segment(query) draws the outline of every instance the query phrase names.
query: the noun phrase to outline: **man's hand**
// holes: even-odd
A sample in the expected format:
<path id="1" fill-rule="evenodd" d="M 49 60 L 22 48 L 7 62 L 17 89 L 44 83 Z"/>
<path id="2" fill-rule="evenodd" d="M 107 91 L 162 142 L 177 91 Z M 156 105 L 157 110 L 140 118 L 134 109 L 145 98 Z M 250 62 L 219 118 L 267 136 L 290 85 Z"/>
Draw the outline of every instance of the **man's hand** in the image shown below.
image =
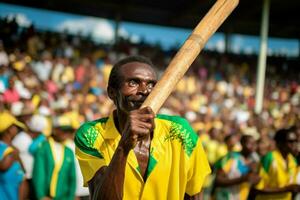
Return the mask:
<path id="1" fill-rule="evenodd" d="M 132 149 L 134 148 L 138 141 L 138 140 L 142 140 L 148 138 L 153 130 L 154 130 L 154 121 L 155 115 L 151 108 L 149 107 L 144 107 L 130 112 L 127 120 L 126 123 L 124 131 L 122 132 L 122 136 L 120 141 L 120 145 L 125 151 L 127 153 Z"/>
<path id="2" fill-rule="evenodd" d="M 255 185 L 260 181 L 261 177 L 256 173 L 251 172 L 247 174 L 246 177 L 246 181 L 253 185 Z"/>

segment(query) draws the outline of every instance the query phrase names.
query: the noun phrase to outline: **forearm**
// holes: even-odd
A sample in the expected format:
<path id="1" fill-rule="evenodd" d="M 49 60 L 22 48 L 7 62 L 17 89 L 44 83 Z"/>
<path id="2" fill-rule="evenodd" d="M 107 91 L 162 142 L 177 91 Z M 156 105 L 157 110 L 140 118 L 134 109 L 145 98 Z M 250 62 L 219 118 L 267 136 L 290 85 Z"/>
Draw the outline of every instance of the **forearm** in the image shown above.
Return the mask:
<path id="1" fill-rule="evenodd" d="M 225 177 L 217 177 L 216 181 L 216 185 L 222 187 L 230 186 L 239 184 L 243 182 L 245 182 L 245 180 L 244 176 L 240 176 L 242 177 L 234 178 L 230 179 Z"/>
<path id="2" fill-rule="evenodd" d="M 258 194 L 276 194 L 281 193 L 288 192 L 286 188 L 284 187 L 282 188 L 267 188 L 261 189 L 257 190 L 259 189 L 254 189 L 255 193 Z"/>
<path id="3" fill-rule="evenodd" d="M 28 185 L 26 181 L 27 180 L 23 180 L 21 184 L 20 183 L 19 192 L 19 198 L 20 200 L 24 200 L 27 199 L 28 195 Z"/>
<path id="4" fill-rule="evenodd" d="M 123 197 L 123 187 L 125 174 L 125 170 L 128 152 L 127 154 L 122 147 L 118 147 L 115 152 L 113 157 L 110 163 L 105 170 L 99 177 L 95 177 L 96 179 L 93 184 L 93 191 L 91 194 L 92 199 L 98 200 L 101 199 L 109 200 L 112 199 L 119 199 L 121 200 Z"/>

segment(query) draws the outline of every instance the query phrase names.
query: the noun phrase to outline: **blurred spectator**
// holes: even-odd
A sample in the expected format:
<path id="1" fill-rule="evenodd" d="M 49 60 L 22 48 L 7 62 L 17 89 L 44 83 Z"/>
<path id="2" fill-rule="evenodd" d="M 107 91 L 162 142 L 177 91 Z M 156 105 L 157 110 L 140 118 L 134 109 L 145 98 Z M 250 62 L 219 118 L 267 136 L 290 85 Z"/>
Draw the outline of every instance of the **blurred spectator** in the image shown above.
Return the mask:
<path id="1" fill-rule="evenodd" d="M 17 78 L 16 76 L 11 76 L 9 80 L 9 84 L 7 90 L 4 91 L 3 96 L 3 103 L 11 104 L 19 101 L 20 100 L 20 96 L 16 88 L 15 87 L 15 82 Z"/>
<path id="2" fill-rule="evenodd" d="M 83 179 L 80 168 L 79 163 L 77 159 L 75 159 L 76 179 L 76 190 L 75 194 L 77 199 L 84 200 L 89 200 L 89 190 L 87 187 L 83 187 Z M 64 131 L 67 133 L 67 137 L 66 144 L 72 150 L 75 156 L 75 141 L 74 143 L 75 131 L 78 127 L 79 128 L 80 123 L 74 123 L 74 120 L 72 119 L 72 115 L 71 115 L 67 113 L 62 116 L 66 122 L 66 124 L 69 124 L 69 128 Z"/>
<path id="3" fill-rule="evenodd" d="M 9 63 L 8 54 L 7 56 L 6 50 L 5 52 L 3 45 L 3 43 L 0 39 L 0 68 L 3 67 L 7 67 Z"/>
<path id="4" fill-rule="evenodd" d="M 25 170 L 26 178 L 28 182 L 29 188 L 29 199 L 35 199 L 35 197 L 32 182 L 32 174 L 34 161 L 34 157 L 38 149 L 42 142 L 46 140 L 46 138 L 42 133 L 45 128 L 47 124 L 46 118 L 40 115 L 30 115 L 30 119 L 27 123 L 28 131 L 23 131 L 21 132 L 13 139 L 12 144 L 17 148 L 20 153 L 20 157 L 24 166 Z"/>
<path id="5" fill-rule="evenodd" d="M 276 132 L 274 139 L 276 143 L 276 149 L 270 152 L 264 156 L 261 160 L 261 165 L 259 173 L 261 178 L 260 182 L 255 186 L 256 191 L 258 195 L 257 195 L 256 199 L 262 199 L 264 200 L 273 199 L 292 200 L 292 193 L 300 192 L 300 185 L 296 184 L 295 180 L 297 171 L 297 164 L 295 159 L 291 153 L 294 152 L 295 146 L 297 143 L 297 137 L 295 132 L 291 129 L 281 129 Z"/>
<path id="6" fill-rule="evenodd" d="M 18 131 L 18 127 L 23 128 L 21 129 L 26 129 L 25 125 L 19 121 L 8 112 L 1 112 L 0 115 L 0 175 L 0 193 L 1 199 L 6 200 L 11 200 L 26 199 L 27 193 L 27 188 L 25 180 L 25 176 L 21 161 L 19 157 L 18 152 L 12 145 L 13 138 L 17 135 Z"/>
<path id="7" fill-rule="evenodd" d="M 36 152 L 33 171 L 33 179 L 32 179 L 37 199 L 67 199 L 74 200 L 75 196 L 76 183 L 76 179 L 74 157 L 72 150 L 65 145 L 64 143 L 68 137 L 65 131 L 69 129 L 70 125 L 65 123 L 63 119 L 59 117 L 53 118 L 53 130 L 52 135 L 47 141 L 43 142 Z"/>
<path id="8" fill-rule="evenodd" d="M 259 159 L 256 153 L 256 142 L 253 137 L 248 135 L 244 135 L 241 139 L 242 150 L 240 152 L 236 152 L 231 150 L 214 165 L 216 170 L 215 191 L 215 200 L 247 200 L 250 190 L 252 184 L 257 184 L 260 178 L 257 173 L 257 167 Z M 230 135 L 228 140 L 234 137 Z"/>

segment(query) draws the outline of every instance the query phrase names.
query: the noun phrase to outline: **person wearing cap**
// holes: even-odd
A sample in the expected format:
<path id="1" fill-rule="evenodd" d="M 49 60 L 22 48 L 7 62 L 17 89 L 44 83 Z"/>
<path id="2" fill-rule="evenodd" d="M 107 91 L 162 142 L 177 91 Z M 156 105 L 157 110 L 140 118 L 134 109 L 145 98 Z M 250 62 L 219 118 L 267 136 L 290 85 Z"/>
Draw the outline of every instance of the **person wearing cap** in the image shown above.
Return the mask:
<path id="1" fill-rule="evenodd" d="M 53 128 L 52 135 L 45 141 L 41 144 L 36 152 L 35 157 L 32 180 L 37 200 L 38 199 L 61 199 L 68 200 L 66 199 L 74 200 L 75 196 L 76 180 L 74 157 L 74 155 L 71 149 L 64 144 L 68 136 L 66 132 L 71 128 L 71 125 L 67 123 L 63 118 L 59 117 L 54 117 L 52 121 L 53 121 Z"/>
<path id="2" fill-rule="evenodd" d="M 42 142 L 46 140 L 46 138 L 43 133 L 43 131 L 47 125 L 47 120 L 44 116 L 36 114 L 32 115 L 28 116 L 30 117 L 28 121 L 26 121 L 26 122 L 28 129 L 27 131 L 22 131 L 13 139 L 12 144 L 17 148 L 20 153 L 20 157 L 24 166 L 26 174 L 26 178 L 29 184 L 29 197 L 30 199 L 34 199 L 34 193 L 32 183 L 32 174 L 34 159 L 34 155 L 35 155 L 38 148 L 41 144 Z"/>
<path id="3" fill-rule="evenodd" d="M 21 161 L 20 160 L 18 155 L 18 151 L 12 146 L 12 142 L 13 138 L 17 135 L 18 131 L 18 127 L 24 129 L 26 129 L 25 125 L 19 121 L 13 116 L 8 112 L 0 112 L 0 173 L 0 198 L 3 200 L 10 200 L 25 199 L 26 193 L 27 188 L 25 180 L 25 176 Z"/>

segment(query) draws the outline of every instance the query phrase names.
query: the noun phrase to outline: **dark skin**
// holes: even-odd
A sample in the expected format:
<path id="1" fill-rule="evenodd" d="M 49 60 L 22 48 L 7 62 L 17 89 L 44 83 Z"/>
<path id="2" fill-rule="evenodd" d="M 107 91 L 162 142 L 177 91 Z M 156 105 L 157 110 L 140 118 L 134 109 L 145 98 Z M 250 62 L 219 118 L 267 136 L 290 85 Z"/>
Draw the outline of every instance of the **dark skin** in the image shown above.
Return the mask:
<path id="1" fill-rule="evenodd" d="M 129 152 L 133 149 L 138 161 L 140 168 L 142 177 L 144 177 L 144 181 L 146 181 L 145 174 L 148 164 L 149 156 L 149 149 L 155 125 L 154 122 L 155 115 L 150 107 L 146 107 L 140 108 L 142 104 L 153 88 L 157 80 L 156 74 L 150 65 L 139 62 L 131 62 L 123 65 L 120 70 L 122 77 L 121 84 L 119 89 L 108 87 L 108 94 L 116 106 L 116 110 L 114 112 L 114 121 L 117 129 L 121 135 L 120 141 L 110 162 L 110 164 L 99 169 L 94 176 L 88 183 L 91 199 L 123 199 L 123 188 L 125 173 L 125 168 Z M 195 199 L 193 196 L 191 199 Z"/>
<path id="2" fill-rule="evenodd" d="M 241 184 L 241 183 L 246 182 L 253 184 L 257 184 L 260 179 L 258 175 L 255 172 L 255 168 L 248 173 L 240 177 L 234 178 L 228 178 L 228 177 L 224 171 L 222 170 L 217 171 L 216 180 L 216 185 L 221 187 L 225 187 L 230 186 Z M 256 147 L 256 141 L 251 137 L 250 137 L 244 142 L 246 143 L 242 143 L 242 149 L 241 154 L 244 156 L 246 164 L 248 163 L 248 167 L 249 165 L 251 169 L 257 167 L 251 163 L 252 162 L 247 159 L 249 157 L 251 153 L 255 151 Z"/>
<path id="3" fill-rule="evenodd" d="M 287 165 L 288 165 L 287 160 L 288 155 L 290 152 L 291 154 L 294 149 L 296 144 L 297 138 L 295 132 L 289 132 L 286 137 L 286 141 L 282 141 L 276 144 L 278 149 L 285 160 Z M 265 188 L 261 190 L 255 190 L 255 193 L 258 194 L 275 194 L 287 192 L 291 192 L 296 193 L 300 192 L 300 185 L 296 184 L 291 184 L 284 187 L 278 188 Z"/>
<path id="4" fill-rule="evenodd" d="M 24 169 L 18 152 L 15 148 L 14 151 L 9 154 L 3 158 L 0 162 L 0 172 L 3 171 L 1 172 L 8 170 L 12 165 L 15 161 L 18 161 L 21 165 L 24 171 Z M 18 128 L 14 125 L 12 125 L 1 135 L 0 140 L 9 145 L 12 146 L 12 141 L 15 136 L 16 136 L 18 132 Z M 26 181 L 25 180 L 20 184 L 19 189 L 19 199 L 26 199 L 26 197 L 28 193 L 28 186 Z"/>

